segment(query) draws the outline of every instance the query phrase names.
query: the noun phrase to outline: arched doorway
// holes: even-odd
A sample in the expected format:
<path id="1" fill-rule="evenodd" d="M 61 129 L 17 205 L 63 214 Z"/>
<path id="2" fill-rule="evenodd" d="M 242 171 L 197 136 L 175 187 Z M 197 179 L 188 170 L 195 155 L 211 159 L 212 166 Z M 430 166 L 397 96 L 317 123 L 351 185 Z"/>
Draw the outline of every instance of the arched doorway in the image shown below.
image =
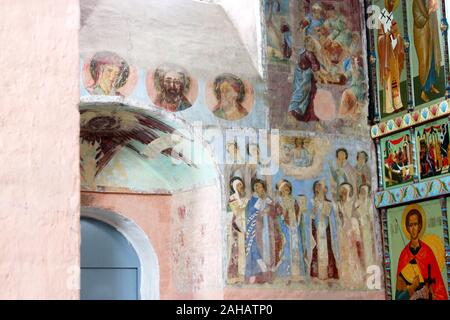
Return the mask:
<path id="1" fill-rule="evenodd" d="M 140 286 L 141 270 L 139 260 L 136 252 L 128 240 L 116 229 L 108 224 L 98 220 L 84 217 L 80 220 L 81 234 L 81 286 L 80 299 L 85 300 L 136 300 L 140 298 L 139 288 Z"/>
<path id="2" fill-rule="evenodd" d="M 80 142 L 81 168 L 81 192 L 82 216 L 93 217 L 112 225 L 128 239 L 135 249 L 141 264 L 141 299 L 150 299 L 168 298 L 181 296 L 187 290 L 193 297 L 199 286 L 205 286 L 217 282 L 210 271 L 211 264 L 221 275 L 220 252 L 206 253 L 196 248 L 197 238 L 201 237 L 204 242 L 221 244 L 221 238 L 217 231 L 221 220 L 221 187 L 219 170 L 210 151 L 194 128 L 173 114 L 169 114 L 152 106 L 144 105 L 119 97 L 94 96 L 82 99 L 80 106 L 81 120 Z M 127 232 L 131 224 L 140 237 L 133 240 L 134 231 Z M 204 212 L 216 214 L 204 221 Z M 185 234 L 185 228 L 195 231 Z M 205 199 L 205 193 L 212 195 Z M 194 260 L 196 265 L 189 263 Z M 149 238 L 155 249 L 150 244 Z"/>
<path id="3" fill-rule="evenodd" d="M 115 299 L 134 299 L 151 300 L 160 298 L 159 287 L 159 280 L 160 276 L 158 259 L 153 247 L 144 231 L 133 221 L 117 213 L 99 208 L 82 206 L 81 209 L 81 299 L 104 299 L 101 297 L 95 297 L 88 293 L 85 296 L 83 290 L 90 287 L 83 287 L 83 281 L 88 280 L 83 273 L 90 267 L 101 267 L 98 272 L 106 266 L 124 268 L 128 269 L 133 268 L 137 269 L 138 285 L 137 289 L 138 293 L 128 297 L 120 296 L 116 296 Z M 107 278 L 108 274 L 102 279 L 115 281 L 115 278 Z M 105 262 L 99 260 L 105 255 L 111 255 L 105 257 Z M 104 286 L 113 286 L 117 284 L 113 282 Z M 99 255 L 92 259 L 91 255 Z M 93 227 L 92 222 L 93 220 L 95 225 Z M 99 228 L 98 224 L 103 224 Z M 127 275 L 131 275 L 128 271 Z"/>

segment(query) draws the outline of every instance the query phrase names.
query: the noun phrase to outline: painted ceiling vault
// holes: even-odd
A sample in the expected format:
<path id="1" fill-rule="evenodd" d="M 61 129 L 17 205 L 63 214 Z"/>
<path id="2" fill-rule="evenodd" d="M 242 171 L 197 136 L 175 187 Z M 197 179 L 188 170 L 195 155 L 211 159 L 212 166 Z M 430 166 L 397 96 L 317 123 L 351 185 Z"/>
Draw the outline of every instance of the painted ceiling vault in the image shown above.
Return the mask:
<path id="1" fill-rule="evenodd" d="M 127 191 L 169 193 L 196 185 L 202 185 L 214 179 L 215 171 L 212 161 L 202 163 L 201 168 L 191 160 L 193 150 L 202 152 L 201 159 L 208 159 L 207 151 L 201 146 L 195 146 L 196 142 L 191 135 L 187 125 L 164 116 L 157 112 L 152 112 L 149 108 L 143 109 L 111 103 L 105 103 L 101 105 L 85 103 L 80 108 L 80 130 L 82 187 L 87 190 Z"/>

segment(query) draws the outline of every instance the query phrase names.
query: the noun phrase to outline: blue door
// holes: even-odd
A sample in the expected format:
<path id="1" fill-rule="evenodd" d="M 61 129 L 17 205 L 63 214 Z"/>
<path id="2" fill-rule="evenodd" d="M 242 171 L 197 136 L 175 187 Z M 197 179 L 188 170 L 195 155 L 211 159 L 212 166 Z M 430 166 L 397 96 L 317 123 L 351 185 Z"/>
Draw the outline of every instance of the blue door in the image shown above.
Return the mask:
<path id="1" fill-rule="evenodd" d="M 139 300 L 140 268 L 139 260 L 135 251 L 131 245 L 123 235 L 110 225 L 94 219 L 88 218 L 81 218 L 81 292 L 80 296 L 82 300 Z"/>

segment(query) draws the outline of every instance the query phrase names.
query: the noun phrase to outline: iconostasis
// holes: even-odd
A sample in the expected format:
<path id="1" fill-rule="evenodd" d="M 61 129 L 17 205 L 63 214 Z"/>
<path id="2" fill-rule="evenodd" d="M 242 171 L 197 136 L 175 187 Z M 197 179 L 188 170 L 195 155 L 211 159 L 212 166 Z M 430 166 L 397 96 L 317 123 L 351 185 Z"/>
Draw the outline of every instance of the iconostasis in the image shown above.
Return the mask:
<path id="1" fill-rule="evenodd" d="M 448 211 L 450 189 L 449 162 L 450 145 L 449 124 L 450 108 L 449 69 L 447 21 L 449 2 L 442 0 L 375 0 L 366 2 L 369 14 L 367 22 L 369 38 L 369 69 L 371 88 L 371 106 L 374 124 L 371 128 L 371 136 L 377 146 L 378 188 L 374 201 L 380 213 L 382 222 L 386 289 L 387 297 L 395 300 L 438 299 L 448 299 L 450 268 L 449 254 Z"/>

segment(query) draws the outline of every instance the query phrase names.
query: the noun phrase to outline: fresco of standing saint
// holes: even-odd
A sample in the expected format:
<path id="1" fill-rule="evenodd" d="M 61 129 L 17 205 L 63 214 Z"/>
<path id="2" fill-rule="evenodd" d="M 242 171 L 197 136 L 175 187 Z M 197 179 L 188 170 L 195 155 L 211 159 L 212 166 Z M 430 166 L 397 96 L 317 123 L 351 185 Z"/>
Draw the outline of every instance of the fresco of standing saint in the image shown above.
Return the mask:
<path id="1" fill-rule="evenodd" d="M 319 119 L 314 112 L 314 100 L 317 90 L 316 82 L 314 73 L 320 70 L 320 64 L 313 52 L 304 48 L 299 51 L 298 63 L 295 68 L 293 86 L 291 100 L 288 111 L 294 117 L 299 121 L 306 122 L 315 121 L 319 121 Z"/>
<path id="2" fill-rule="evenodd" d="M 363 184 L 358 187 L 358 195 L 355 204 L 356 215 L 360 220 L 362 239 L 363 245 L 364 257 L 365 271 L 370 266 L 375 264 L 376 249 L 373 236 L 375 228 L 374 221 L 376 211 L 372 201 L 371 188 L 369 184 Z"/>
<path id="3" fill-rule="evenodd" d="M 316 181 L 313 185 L 313 189 L 314 197 L 312 201 L 312 209 L 310 219 L 310 232 L 308 244 L 310 244 L 309 253 L 309 274 L 311 278 L 317 278 L 321 280 L 334 279 L 339 279 L 335 248 L 339 247 L 334 242 L 332 235 L 333 235 L 331 220 L 335 214 L 332 202 L 326 198 L 327 189 L 324 181 Z"/>
<path id="4" fill-rule="evenodd" d="M 275 63 L 280 62 L 288 62 L 292 54 L 292 33 L 290 23 L 289 4 L 289 0 L 264 0 L 264 11 L 266 19 L 267 31 L 267 53 L 270 61 Z"/>
<path id="5" fill-rule="evenodd" d="M 246 196 L 244 182 L 241 177 L 233 177 L 230 182 L 230 192 L 231 194 L 228 205 L 232 215 L 229 232 L 228 267 L 228 283 L 232 284 L 244 282 L 245 274 L 245 244 L 246 222 L 246 208 L 249 200 Z"/>
<path id="6" fill-rule="evenodd" d="M 361 231 L 361 222 L 357 212 L 354 197 L 354 190 L 351 184 L 344 182 L 339 187 L 339 200 L 337 205 L 338 211 L 338 228 L 339 240 L 340 260 L 339 265 L 340 279 L 345 287 L 353 289 L 361 287 L 363 283 L 365 259 L 364 255 L 363 242 Z"/>
<path id="7" fill-rule="evenodd" d="M 292 281 L 299 281 L 304 279 L 306 270 L 305 267 L 303 238 L 301 229 L 302 221 L 302 217 L 299 204 L 292 194 L 292 185 L 289 181 L 282 179 L 277 185 L 279 196 L 277 197 L 276 208 L 280 220 L 280 224 L 283 238 L 283 246 L 280 266 L 277 268 L 277 275 L 282 278 L 287 278 L 289 283 Z"/>
<path id="8" fill-rule="evenodd" d="M 267 195 L 267 186 L 266 182 L 260 179 L 255 179 L 252 183 L 253 195 L 247 205 L 246 212 L 246 239 L 245 243 L 246 249 L 246 265 L 245 274 L 246 282 L 252 284 L 257 283 L 259 284 L 273 281 L 274 274 L 281 261 L 282 247 L 282 239 L 281 232 L 274 201 Z"/>

